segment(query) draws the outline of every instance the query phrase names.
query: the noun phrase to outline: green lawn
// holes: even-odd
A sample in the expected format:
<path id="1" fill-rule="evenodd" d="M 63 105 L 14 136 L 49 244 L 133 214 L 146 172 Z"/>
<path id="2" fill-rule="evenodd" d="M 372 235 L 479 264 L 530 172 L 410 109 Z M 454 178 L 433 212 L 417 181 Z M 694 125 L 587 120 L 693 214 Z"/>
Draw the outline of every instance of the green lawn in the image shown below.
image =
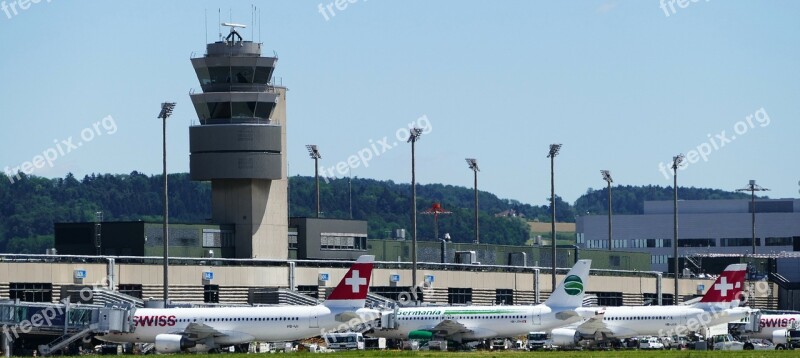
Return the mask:
<path id="1" fill-rule="evenodd" d="M 324 356 L 328 355 L 332 357 L 451 357 L 546 357 L 625 357 L 636 358 L 657 357 L 662 358 L 666 357 L 673 358 L 696 357 L 733 357 L 737 358 L 752 357 L 798 357 L 798 352 L 792 351 L 740 351 L 736 352 L 724 351 L 653 351 L 634 350 L 630 351 L 576 351 L 554 352 L 530 352 L 518 351 L 496 352 L 483 351 L 467 352 L 438 352 L 422 351 L 418 352 L 382 351 L 339 352 L 326 354 L 301 352 L 297 353 L 291 353 L 290 356 Z M 224 354 L 224 357 L 235 358 L 253 358 L 253 354 L 248 355 L 242 354 Z M 176 357 L 196 358 L 203 355 L 194 354 L 186 355 L 172 355 Z M 212 356 L 221 357 L 217 354 Z"/>

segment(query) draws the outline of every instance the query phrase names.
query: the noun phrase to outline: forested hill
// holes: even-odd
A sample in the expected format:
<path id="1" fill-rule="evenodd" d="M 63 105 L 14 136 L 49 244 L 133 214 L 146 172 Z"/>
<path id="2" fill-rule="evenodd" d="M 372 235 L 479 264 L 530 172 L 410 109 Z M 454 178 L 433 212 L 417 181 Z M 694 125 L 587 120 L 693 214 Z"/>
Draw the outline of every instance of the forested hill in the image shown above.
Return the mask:
<path id="1" fill-rule="evenodd" d="M 40 253 L 52 245 L 53 222 L 94 221 L 96 211 L 103 211 L 104 220 L 160 220 L 162 209 L 161 203 L 162 177 L 133 172 L 129 174 L 94 174 L 78 179 L 71 175 L 53 179 L 23 175 L 21 179 L 10 178 L 0 172 L 0 252 Z M 409 211 L 410 185 L 362 178 L 321 180 L 321 210 L 326 218 L 350 218 L 351 188 L 352 192 L 352 218 L 369 221 L 369 235 L 373 238 L 385 238 L 387 230 L 411 227 Z M 549 198 L 540 198 L 541 206 L 535 206 L 508 199 L 501 199 L 490 193 L 479 192 L 481 243 L 522 244 L 528 239 L 528 227 L 524 220 L 517 217 L 496 217 L 497 213 L 513 211 L 528 220 L 549 221 Z M 470 188 L 439 184 L 419 185 L 417 206 L 422 212 L 436 201 L 453 214 L 439 216 L 440 236 L 447 232 L 457 242 L 472 242 L 474 191 Z M 206 182 L 192 182 L 187 173 L 169 174 L 170 217 L 172 222 L 203 222 L 210 217 L 210 185 Z M 612 188 L 614 213 L 642 213 L 643 200 L 670 200 L 673 194 L 670 187 L 647 186 L 641 187 L 621 186 Z M 603 214 L 607 207 L 607 190 L 588 190 L 573 206 L 557 197 L 556 208 L 558 221 L 573 222 L 577 213 Z M 290 177 L 290 216 L 313 216 L 315 208 L 314 177 Z M 746 194 L 709 189 L 679 188 L 680 199 L 716 199 L 747 198 Z M 418 235 L 421 240 L 433 240 L 433 216 L 418 215 Z"/>
<path id="2" fill-rule="evenodd" d="M 649 185 L 645 186 L 612 186 L 612 213 L 617 214 L 643 214 L 644 201 L 661 200 L 673 200 L 674 194 L 672 187 L 665 187 Z M 605 186 L 602 190 L 589 189 L 586 193 L 577 199 L 574 205 L 575 213 L 606 214 L 608 210 L 608 190 Z M 738 199 L 749 199 L 751 194 L 736 192 L 730 192 L 717 189 L 678 187 L 679 200 L 715 200 Z"/>

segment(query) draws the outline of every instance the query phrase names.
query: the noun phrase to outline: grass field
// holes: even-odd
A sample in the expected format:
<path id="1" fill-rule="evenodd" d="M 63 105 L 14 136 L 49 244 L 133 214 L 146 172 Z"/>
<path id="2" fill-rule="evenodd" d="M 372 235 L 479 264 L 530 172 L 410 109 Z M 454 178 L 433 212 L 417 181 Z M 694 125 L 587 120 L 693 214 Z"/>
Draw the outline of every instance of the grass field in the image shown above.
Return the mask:
<path id="1" fill-rule="evenodd" d="M 796 351 L 740 351 L 736 352 L 726 351 L 652 351 L 634 350 L 632 351 L 576 351 L 554 352 L 531 352 L 517 351 L 495 352 L 486 351 L 464 352 L 441 352 L 421 351 L 417 352 L 403 351 L 359 351 L 328 353 L 314 353 L 300 352 L 287 354 L 289 356 L 308 357 L 312 356 L 317 357 L 329 356 L 334 357 L 424 357 L 428 358 L 439 357 L 496 357 L 500 358 L 505 357 L 534 357 L 557 358 L 578 357 L 582 358 L 595 357 L 616 357 L 641 358 L 650 357 L 667 358 L 706 357 L 732 357 L 736 358 L 765 357 L 800 357 L 800 352 Z M 217 354 L 209 356 L 231 358 L 253 358 L 254 354 L 226 354 L 222 355 Z M 191 354 L 177 354 L 172 357 L 196 358 L 205 355 Z"/>

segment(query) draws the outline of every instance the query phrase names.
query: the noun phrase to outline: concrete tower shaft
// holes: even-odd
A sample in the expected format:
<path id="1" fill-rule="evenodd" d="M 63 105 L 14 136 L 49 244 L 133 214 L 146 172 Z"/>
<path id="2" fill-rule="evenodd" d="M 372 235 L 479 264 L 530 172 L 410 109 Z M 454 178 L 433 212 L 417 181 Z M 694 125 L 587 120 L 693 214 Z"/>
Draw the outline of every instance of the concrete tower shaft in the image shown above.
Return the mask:
<path id="1" fill-rule="evenodd" d="M 277 57 L 261 57 L 261 44 L 243 40 L 233 27 L 226 40 L 208 44 L 205 56 L 191 59 L 203 92 L 190 94 L 201 125 L 190 126 L 190 173 L 192 180 L 212 182 L 212 219 L 215 223 L 235 225 L 235 252 L 237 258 L 261 258 L 284 259 L 288 258 L 288 212 L 287 201 L 288 189 L 286 153 L 286 129 L 285 88 L 272 86 L 272 77 Z"/>

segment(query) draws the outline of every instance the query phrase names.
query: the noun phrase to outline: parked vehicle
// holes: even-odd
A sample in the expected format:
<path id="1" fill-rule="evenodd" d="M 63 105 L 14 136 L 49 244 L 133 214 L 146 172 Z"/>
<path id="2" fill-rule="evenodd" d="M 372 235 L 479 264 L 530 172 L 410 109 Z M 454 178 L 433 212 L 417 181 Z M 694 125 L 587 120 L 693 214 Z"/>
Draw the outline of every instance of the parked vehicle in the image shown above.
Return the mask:
<path id="1" fill-rule="evenodd" d="M 743 350 L 775 350 L 776 346 L 768 340 L 764 339 L 751 339 L 744 342 Z"/>
<path id="2" fill-rule="evenodd" d="M 526 349 L 530 350 L 553 349 L 552 342 L 549 340 L 546 332 L 530 332 L 527 336 Z"/>
<path id="3" fill-rule="evenodd" d="M 365 350 L 365 341 L 363 336 L 361 333 L 353 332 L 347 333 L 330 333 L 323 335 L 328 349 L 337 350 Z"/>
<path id="4" fill-rule="evenodd" d="M 792 329 L 788 329 L 786 333 L 786 344 L 788 349 L 795 349 L 800 348 L 800 329 L 794 328 Z"/>
<path id="5" fill-rule="evenodd" d="M 491 340 L 490 345 L 490 350 L 506 350 L 510 348 L 511 344 L 509 340 L 505 338 L 496 338 Z"/>
<path id="6" fill-rule="evenodd" d="M 658 349 L 662 350 L 665 348 L 663 343 L 656 337 L 648 337 L 645 339 L 640 340 L 639 344 L 639 348 L 642 349 L 652 349 L 650 350 Z"/>
<path id="7" fill-rule="evenodd" d="M 386 338 L 381 337 L 379 338 L 365 338 L 365 349 L 382 350 L 386 350 L 387 346 Z"/>
<path id="8" fill-rule="evenodd" d="M 737 341 L 733 339 L 732 335 L 728 334 L 718 335 L 712 336 L 712 350 L 744 350 L 745 343 Z"/>

